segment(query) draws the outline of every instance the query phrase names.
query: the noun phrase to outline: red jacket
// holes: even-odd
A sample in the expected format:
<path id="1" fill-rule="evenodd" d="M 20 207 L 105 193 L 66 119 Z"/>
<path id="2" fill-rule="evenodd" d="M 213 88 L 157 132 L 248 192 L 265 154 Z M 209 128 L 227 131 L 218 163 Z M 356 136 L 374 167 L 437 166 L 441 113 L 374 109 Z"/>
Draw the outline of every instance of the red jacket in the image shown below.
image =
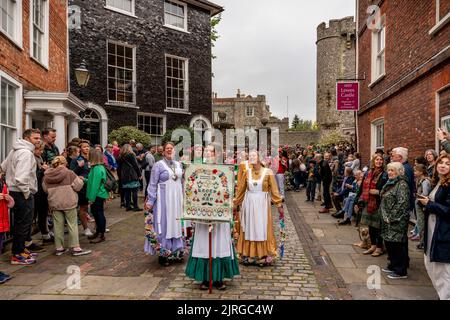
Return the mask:
<path id="1" fill-rule="evenodd" d="M 8 231 L 10 230 L 9 217 L 8 203 L 7 201 L 3 199 L 4 200 L 0 200 L 0 233 L 10 232 Z M 8 192 L 7 188 L 5 183 L 1 183 L 1 181 L 0 180 L 0 185 L 3 184 L 2 190 L 1 193 L 3 194 L 7 194 Z"/>

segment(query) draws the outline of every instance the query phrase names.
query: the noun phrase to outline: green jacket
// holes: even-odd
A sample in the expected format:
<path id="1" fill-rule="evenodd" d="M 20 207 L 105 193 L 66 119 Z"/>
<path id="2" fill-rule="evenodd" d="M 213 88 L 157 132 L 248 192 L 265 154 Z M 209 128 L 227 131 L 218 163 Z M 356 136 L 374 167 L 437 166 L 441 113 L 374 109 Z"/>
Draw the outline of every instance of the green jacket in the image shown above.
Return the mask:
<path id="1" fill-rule="evenodd" d="M 381 202 L 380 209 L 382 221 L 381 236 L 385 241 L 394 242 L 404 242 L 408 241 L 407 235 L 409 219 L 409 202 L 410 192 L 408 183 L 405 176 L 400 176 L 392 180 L 390 180 L 386 183 L 381 192 Z"/>
<path id="2" fill-rule="evenodd" d="M 109 199 L 109 194 L 106 190 L 104 186 L 106 179 L 106 170 L 104 166 L 100 164 L 92 167 L 89 174 L 87 181 L 87 198 L 89 202 L 94 202 L 97 197 L 104 199 Z"/>

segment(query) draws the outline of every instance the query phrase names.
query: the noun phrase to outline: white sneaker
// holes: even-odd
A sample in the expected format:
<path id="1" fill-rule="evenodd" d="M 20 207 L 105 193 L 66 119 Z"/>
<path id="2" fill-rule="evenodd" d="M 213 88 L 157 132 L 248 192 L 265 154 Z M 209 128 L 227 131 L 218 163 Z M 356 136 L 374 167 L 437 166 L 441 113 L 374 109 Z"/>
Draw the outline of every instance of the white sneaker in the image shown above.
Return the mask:
<path id="1" fill-rule="evenodd" d="M 105 230 L 105 234 L 106 233 L 110 232 L 110 229 L 106 228 Z"/>
<path id="2" fill-rule="evenodd" d="M 84 235 L 87 236 L 92 236 L 93 235 L 92 231 L 88 228 L 84 230 Z"/>

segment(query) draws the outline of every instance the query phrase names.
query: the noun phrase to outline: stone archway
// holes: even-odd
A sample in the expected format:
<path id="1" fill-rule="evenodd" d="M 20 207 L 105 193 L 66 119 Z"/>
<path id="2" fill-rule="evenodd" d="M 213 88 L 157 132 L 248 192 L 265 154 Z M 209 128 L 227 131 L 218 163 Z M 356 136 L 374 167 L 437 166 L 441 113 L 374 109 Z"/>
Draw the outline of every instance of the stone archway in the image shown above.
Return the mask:
<path id="1" fill-rule="evenodd" d="M 104 109 L 96 104 L 89 102 L 85 111 L 85 116 L 82 120 L 79 125 L 79 132 L 80 138 L 87 139 L 93 144 L 101 144 L 104 148 L 108 142 L 108 117 Z"/>

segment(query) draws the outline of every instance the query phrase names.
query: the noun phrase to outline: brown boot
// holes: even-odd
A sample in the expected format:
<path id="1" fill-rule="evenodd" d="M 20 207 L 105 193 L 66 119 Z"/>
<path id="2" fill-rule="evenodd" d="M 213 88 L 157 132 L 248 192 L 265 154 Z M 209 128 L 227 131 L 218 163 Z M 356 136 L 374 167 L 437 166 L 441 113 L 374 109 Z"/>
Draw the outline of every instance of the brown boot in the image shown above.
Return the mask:
<path id="1" fill-rule="evenodd" d="M 95 244 L 100 243 L 105 241 L 105 237 L 103 233 L 99 233 L 97 238 L 95 239 L 90 241 L 91 244 Z"/>

